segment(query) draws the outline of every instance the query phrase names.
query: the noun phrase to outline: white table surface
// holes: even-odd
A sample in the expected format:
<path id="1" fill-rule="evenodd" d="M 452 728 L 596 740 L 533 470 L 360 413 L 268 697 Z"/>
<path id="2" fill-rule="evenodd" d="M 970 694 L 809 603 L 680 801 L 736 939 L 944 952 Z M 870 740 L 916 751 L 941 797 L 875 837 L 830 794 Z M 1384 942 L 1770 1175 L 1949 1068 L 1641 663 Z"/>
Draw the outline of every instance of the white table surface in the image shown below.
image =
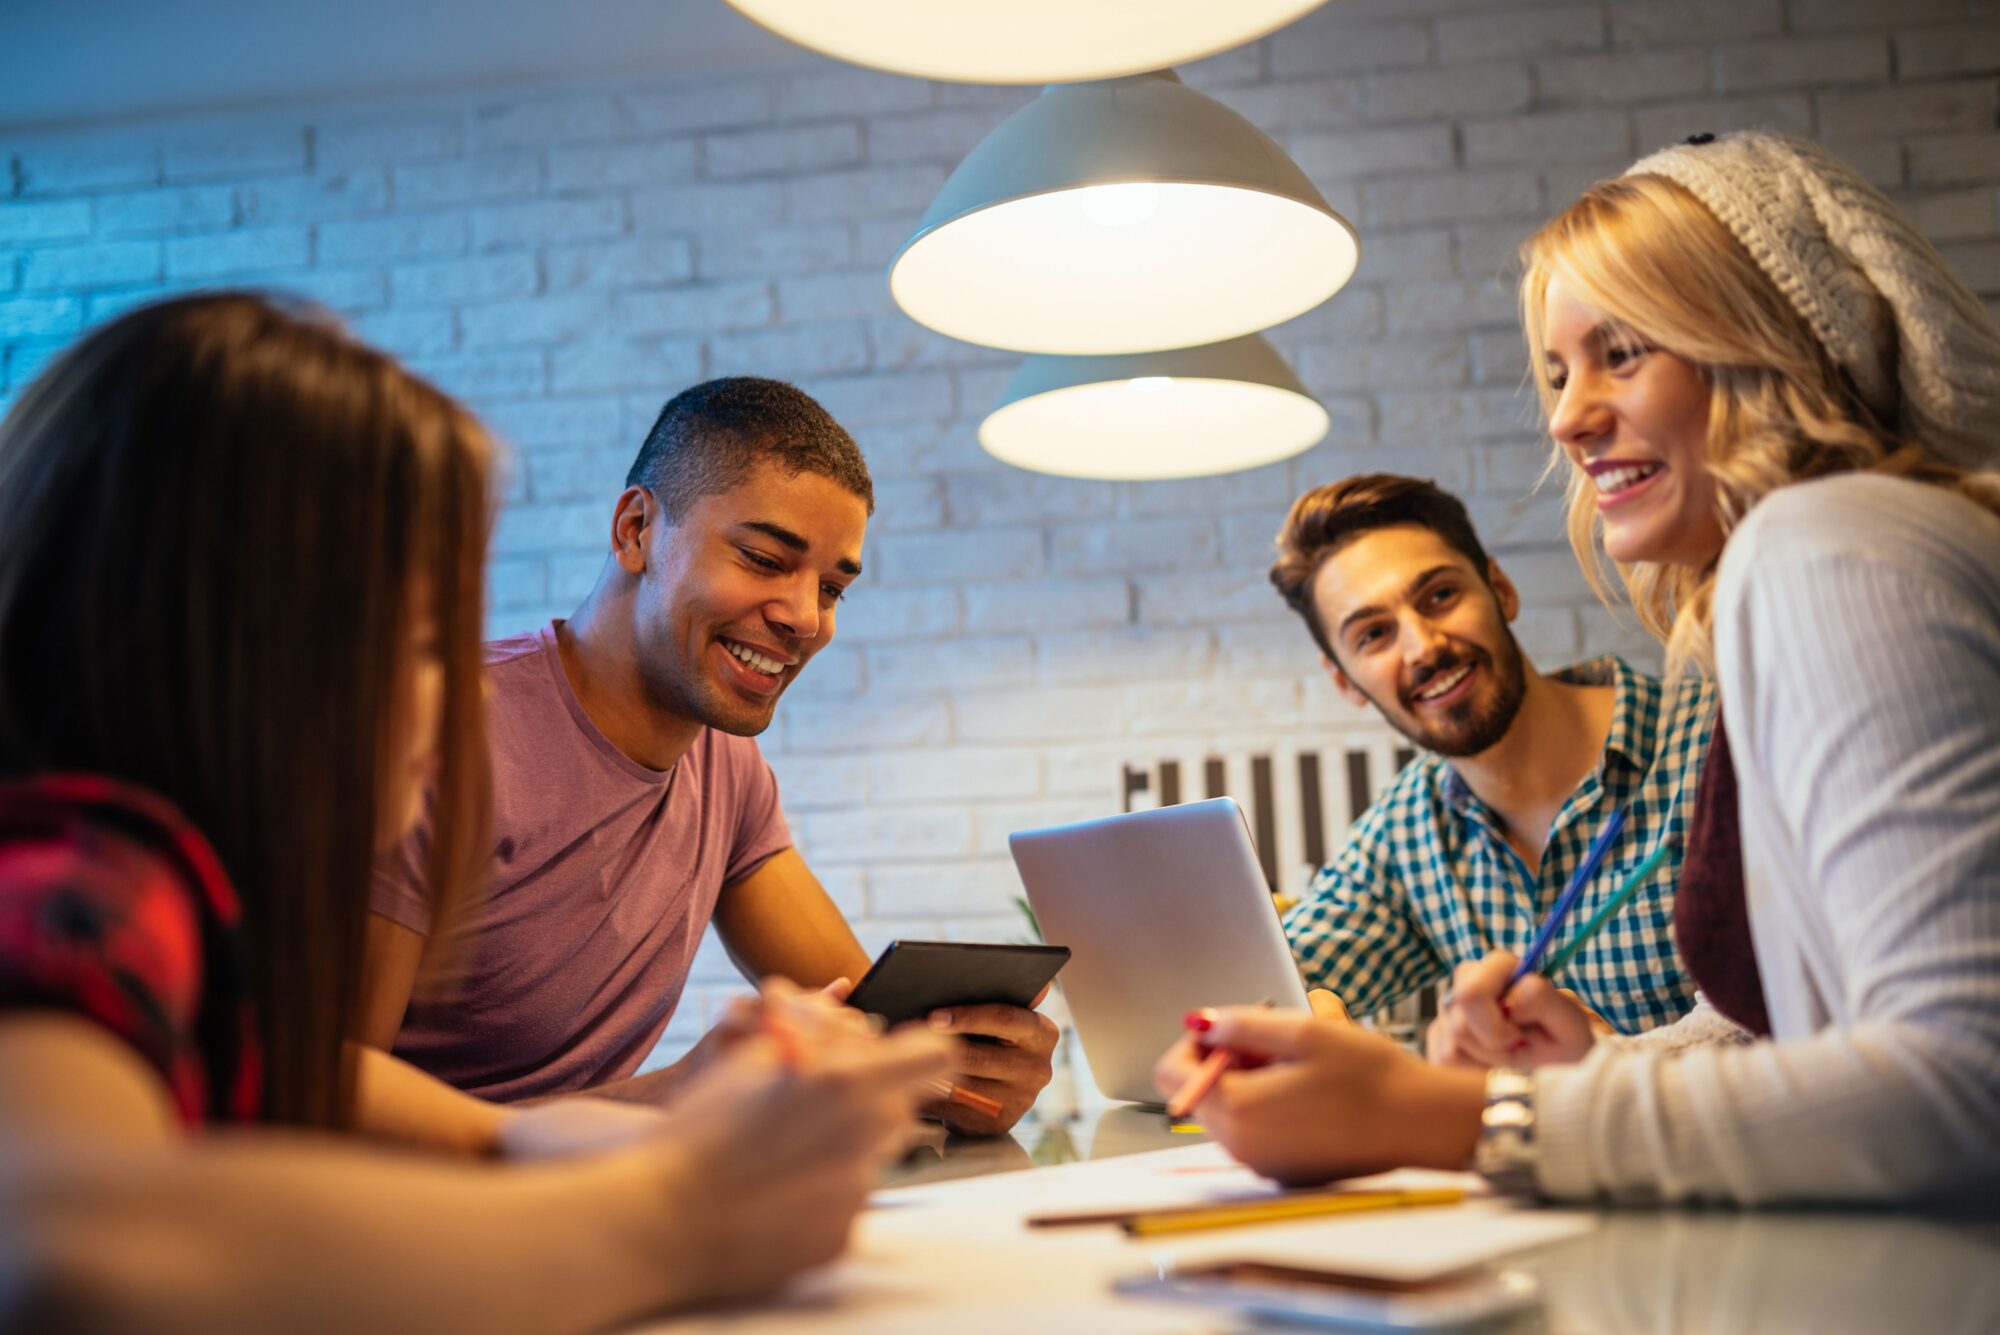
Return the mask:
<path id="1" fill-rule="evenodd" d="M 1074 1119 L 1018 1127 L 1015 1136 L 984 1140 L 941 1139 L 890 1172 L 878 1205 L 859 1220 L 849 1256 L 760 1305 L 686 1316 L 648 1328 L 656 1332 L 756 1332 L 760 1335 L 829 1332 L 1067 1335 L 1192 1335 L 1285 1328 L 1184 1305 L 1115 1297 L 1108 1280 L 1148 1264 L 1145 1248 L 1107 1229 L 1059 1234 L 1023 1228 L 1018 1204 L 1028 1197 L 1061 1199 L 1067 1174 L 1003 1183 L 976 1179 L 1200 1144 L 1202 1137 L 1172 1132 L 1163 1116 L 1128 1106 L 1088 1103 Z M 1741 1332 L 1745 1335 L 1868 1332 L 2000 1333 L 2000 1222 L 1873 1213 L 1619 1210 L 1596 1212 L 1585 1232 L 1511 1255 L 1497 1263 L 1536 1275 L 1545 1293 L 1540 1310 L 1483 1331 L 1584 1333 Z M 1409 1230 L 1420 1212 L 1411 1211 L 1381 1226 Z"/>

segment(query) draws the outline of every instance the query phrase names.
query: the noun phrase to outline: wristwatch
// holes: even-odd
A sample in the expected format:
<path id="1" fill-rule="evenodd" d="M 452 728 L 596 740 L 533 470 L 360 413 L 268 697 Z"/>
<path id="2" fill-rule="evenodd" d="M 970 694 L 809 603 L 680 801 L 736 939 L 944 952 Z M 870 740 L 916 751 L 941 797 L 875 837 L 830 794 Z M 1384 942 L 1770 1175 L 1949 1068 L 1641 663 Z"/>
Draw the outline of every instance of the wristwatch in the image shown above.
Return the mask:
<path id="1" fill-rule="evenodd" d="M 1501 1194 L 1530 1197 L 1538 1194 L 1536 1171 L 1539 1155 L 1535 1102 L 1535 1080 L 1532 1071 L 1520 1068 L 1494 1068 L 1487 1074 L 1481 1131 L 1472 1166 Z"/>

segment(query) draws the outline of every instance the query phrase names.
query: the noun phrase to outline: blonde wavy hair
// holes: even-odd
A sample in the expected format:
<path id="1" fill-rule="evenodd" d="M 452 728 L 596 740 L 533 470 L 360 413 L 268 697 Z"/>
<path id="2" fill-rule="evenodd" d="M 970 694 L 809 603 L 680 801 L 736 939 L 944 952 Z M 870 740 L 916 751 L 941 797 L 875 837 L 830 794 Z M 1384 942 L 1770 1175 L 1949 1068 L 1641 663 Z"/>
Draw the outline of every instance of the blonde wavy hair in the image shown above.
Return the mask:
<path id="1" fill-rule="evenodd" d="M 1661 176 L 1632 175 L 1596 184 L 1525 243 L 1520 299 L 1531 367 L 1547 421 L 1556 403 L 1544 350 L 1547 285 L 1558 275 L 1577 298 L 1626 326 L 1641 340 L 1696 365 L 1711 392 L 1704 460 L 1715 481 L 1719 522 L 1726 535 L 1764 496 L 1789 483 L 1842 472 L 1874 471 L 1949 487 L 2000 513 L 2000 473 L 1968 473 L 1929 456 L 1920 442 L 1901 439 L 1870 410 L 1803 318 L 1725 226 L 1686 189 Z M 1606 564 L 1614 565 L 1642 624 L 1666 644 L 1669 675 L 1712 671 L 1712 602 L 1717 569 L 1644 562 L 1608 562 L 1588 476 L 1572 466 L 1566 470 L 1567 529 L 1570 543 L 1592 587 L 1607 604 L 1613 602 Z M 1566 459 L 1558 447 L 1549 470 L 1562 470 Z"/>

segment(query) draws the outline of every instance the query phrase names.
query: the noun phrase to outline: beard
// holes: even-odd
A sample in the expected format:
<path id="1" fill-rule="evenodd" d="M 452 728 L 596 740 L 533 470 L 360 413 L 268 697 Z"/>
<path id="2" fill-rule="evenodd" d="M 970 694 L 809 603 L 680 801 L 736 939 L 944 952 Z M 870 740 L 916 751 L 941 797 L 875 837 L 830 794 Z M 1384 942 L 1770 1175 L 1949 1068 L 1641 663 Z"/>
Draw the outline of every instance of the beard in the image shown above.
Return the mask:
<path id="1" fill-rule="evenodd" d="M 1419 679 L 1400 691 L 1396 709 L 1369 697 L 1390 725 L 1414 744 L 1448 759 L 1474 756 L 1496 745 L 1511 727 L 1525 697 L 1525 660 L 1510 630 L 1505 632 L 1505 639 L 1496 654 L 1471 647 L 1440 660 Z M 1442 711 L 1425 711 L 1434 715 L 1430 721 L 1419 721 L 1415 693 L 1440 677 L 1468 664 L 1485 677 L 1467 698 Z"/>

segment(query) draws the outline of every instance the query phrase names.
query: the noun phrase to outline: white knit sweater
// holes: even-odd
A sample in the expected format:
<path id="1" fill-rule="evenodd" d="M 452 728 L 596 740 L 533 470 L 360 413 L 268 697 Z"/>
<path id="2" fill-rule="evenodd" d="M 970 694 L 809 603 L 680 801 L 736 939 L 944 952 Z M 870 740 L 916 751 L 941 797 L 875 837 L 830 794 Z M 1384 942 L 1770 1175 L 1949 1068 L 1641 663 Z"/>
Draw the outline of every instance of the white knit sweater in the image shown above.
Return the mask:
<path id="1" fill-rule="evenodd" d="M 1542 1187 L 1550 1196 L 1773 1201 L 1992 1198 L 2000 1186 L 2000 519 L 1947 491 L 1901 480 L 1846 475 L 1785 488 L 1760 504 L 1728 541 L 1714 603 L 1718 675 L 1738 777 L 1745 887 L 1774 1039 L 1682 1049 L 1609 1044 L 1582 1064 L 1538 1073 Z"/>

